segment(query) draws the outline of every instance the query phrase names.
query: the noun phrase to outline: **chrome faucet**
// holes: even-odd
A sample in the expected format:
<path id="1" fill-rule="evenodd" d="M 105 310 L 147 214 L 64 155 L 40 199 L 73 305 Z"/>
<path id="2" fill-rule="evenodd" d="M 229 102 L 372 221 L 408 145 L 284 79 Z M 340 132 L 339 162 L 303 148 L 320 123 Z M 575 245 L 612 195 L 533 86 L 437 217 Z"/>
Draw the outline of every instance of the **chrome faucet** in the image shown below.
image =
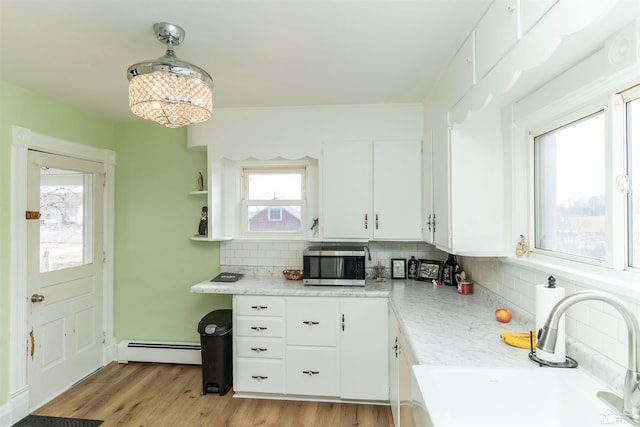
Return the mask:
<path id="1" fill-rule="evenodd" d="M 622 316 L 626 324 L 628 332 L 628 364 L 623 391 L 623 400 L 609 392 L 599 392 L 598 396 L 607 402 L 624 415 L 630 418 L 637 424 L 640 419 L 640 374 L 639 370 L 640 362 L 640 351 L 638 337 L 640 330 L 637 319 L 622 300 L 608 293 L 597 291 L 582 291 L 568 296 L 560 300 L 552 309 L 539 333 L 537 344 L 537 348 L 549 352 L 555 352 L 558 326 L 560 318 L 568 308 L 576 303 L 587 300 L 597 300 L 605 302 L 614 307 Z"/>

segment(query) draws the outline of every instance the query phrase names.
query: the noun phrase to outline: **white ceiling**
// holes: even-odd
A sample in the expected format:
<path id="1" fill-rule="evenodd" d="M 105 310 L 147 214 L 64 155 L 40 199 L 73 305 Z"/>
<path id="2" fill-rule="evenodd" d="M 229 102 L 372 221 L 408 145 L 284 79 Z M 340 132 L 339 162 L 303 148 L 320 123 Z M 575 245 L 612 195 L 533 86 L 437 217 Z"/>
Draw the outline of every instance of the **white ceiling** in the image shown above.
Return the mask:
<path id="1" fill-rule="evenodd" d="M 164 21 L 182 26 L 186 31 L 185 41 L 174 50 L 178 58 L 205 68 L 214 78 L 214 107 L 243 107 L 421 102 L 432 83 L 470 32 L 488 6 L 489 0 L 176 0 L 0 0 L 0 78 L 93 114 L 114 121 L 137 120 L 128 109 L 126 69 L 134 63 L 163 56 L 165 48 L 153 35 L 153 23 Z"/>

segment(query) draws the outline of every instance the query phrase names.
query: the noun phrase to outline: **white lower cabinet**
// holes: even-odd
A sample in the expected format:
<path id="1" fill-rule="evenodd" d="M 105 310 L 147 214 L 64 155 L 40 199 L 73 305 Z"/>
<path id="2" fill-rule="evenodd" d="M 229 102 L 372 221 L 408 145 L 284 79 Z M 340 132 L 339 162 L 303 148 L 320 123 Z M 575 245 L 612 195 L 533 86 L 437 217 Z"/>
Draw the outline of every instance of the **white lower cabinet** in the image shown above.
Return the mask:
<path id="1" fill-rule="evenodd" d="M 339 384 L 339 373 L 338 352 L 336 347 L 302 347 L 288 346 L 286 356 L 286 373 L 287 377 L 286 386 L 286 390 L 287 394 L 314 396 L 323 396 L 336 397 L 340 395 Z"/>
<path id="2" fill-rule="evenodd" d="M 389 310 L 389 337 L 390 341 L 389 362 L 390 402 L 394 423 L 396 427 L 415 427 L 412 403 L 412 366 L 417 363 L 407 343 L 396 316 L 393 310 Z"/>
<path id="3" fill-rule="evenodd" d="M 353 298 L 341 300 L 341 338 L 340 345 L 341 367 L 341 396 L 343 399 L 389 401 L 388 352 L 387 354 L 388 336 L 388 300 L 381 298 L 367 298 L 361 299 Z"/>
<path id="4" fill-rule="evenodd" d="M 285 374 L 284 369 L 284 364 L 282 360 L 259 360 L 240 358 L 237 361 L 237 373 L 234 377 L 234 382 L 235 390 L 241 392 L 272 393 L 279 394 L 285 391 L 284 383 Z"/>
<path id="5" fill-rule="evenodd" d="M 236 392 L 281 394 L 285 392 L 284 345 L 284 299 L 279 297 L 259 296 L 236 296 L 233 300 L 233 320 L 234 388 Z"/>
<path id="6" fill-rule="evenodd" d="M 386 350 L 388 341 L 388 300 L 384 298 L 290 297 L 263 297 L 236 295 L 234 299 L 234 316 L 234 385 L 236 392 L 248 394 L 271 394 L 313 397 L 368 401 L 389 401 L 388 355 Z M 265 315 L 257 315 L 251 306 L 270 307 L 261 309 Z"/>

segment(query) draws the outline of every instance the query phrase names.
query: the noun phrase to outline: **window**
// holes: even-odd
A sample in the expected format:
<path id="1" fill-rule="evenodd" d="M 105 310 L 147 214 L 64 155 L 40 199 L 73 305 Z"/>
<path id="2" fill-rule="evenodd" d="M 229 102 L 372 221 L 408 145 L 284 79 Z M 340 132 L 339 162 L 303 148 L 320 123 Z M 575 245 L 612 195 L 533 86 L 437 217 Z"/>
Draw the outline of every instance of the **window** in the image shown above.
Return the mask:
<path id="1" fill-rule="evenodd" d="M 306 167 L 246 167 L 242 169 L 243 185 L 242 213 L 243 217 L 243 233 L 251 235 L 300 235 L 306 228 L 305 212 L 306 206 L 306 198 L 305 194 L 306 182 Z"/>
<path id="2" fill-rule="evenodd" d="M 630 267 L 640 268 L 640 90 L 637 90 L 622 98 L 626 101 L 625 107 L 626 137 L 628 177 L 629 188 L 627 195 L 627 218 L 628 258 L 627 262 Z"/>
<path id="3" fill-rule="evenodd" d="M 605 217 L 606 213 L 605 184 L 605 113 L 601 111 L 537 136 L 534 138 L 535 178 L 534 188 L 535 200 L 535 244 L 538 249 L 604 261 L 606 257 Z"/>

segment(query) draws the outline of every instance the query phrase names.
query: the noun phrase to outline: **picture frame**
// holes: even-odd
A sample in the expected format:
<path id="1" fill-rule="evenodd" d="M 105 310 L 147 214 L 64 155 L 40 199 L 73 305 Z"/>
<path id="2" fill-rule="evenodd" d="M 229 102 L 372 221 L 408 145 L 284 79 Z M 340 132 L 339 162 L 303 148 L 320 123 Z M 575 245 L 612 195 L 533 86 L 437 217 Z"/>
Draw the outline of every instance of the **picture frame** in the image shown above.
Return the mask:
<path id="1" fill-rule="evenodd" d="M 418 274 L 415 280 L 424 281 L 440 280 L 440 277 L 444 263 L 443 261 L 420 259 L 418 269 Z"/>
<path id="2" fill-rule="evenodd" d="M 399 258 L 391 259 L 391 279 L 406 279 L 406 259 Z"/>

